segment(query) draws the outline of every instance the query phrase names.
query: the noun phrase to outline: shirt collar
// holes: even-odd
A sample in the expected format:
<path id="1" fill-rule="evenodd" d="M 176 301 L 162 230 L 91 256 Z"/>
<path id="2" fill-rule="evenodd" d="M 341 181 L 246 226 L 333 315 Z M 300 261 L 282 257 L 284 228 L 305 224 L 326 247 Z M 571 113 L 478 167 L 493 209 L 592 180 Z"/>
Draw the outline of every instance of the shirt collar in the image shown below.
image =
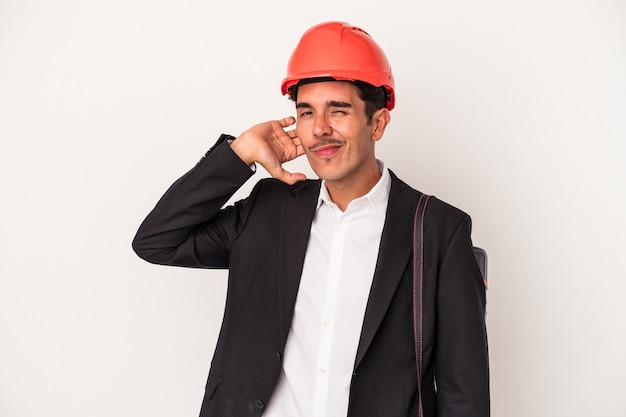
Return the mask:
<path id="1" fill-rule="evenodd" d="M 367 194 L 352 201 L 348 206 L 348 210 L 353 203 L 359 204 L 358 202 L 363 201 L 370 206 L 384 219 L 386 216 L 386 211 L 388 203 L 388 199 L 391 186 L 391 177 L 383 161 L 377 159 L 378 166 L 381 173 L 381 177 L 378 181 Z M 326 181 L 322 179 L 322 182 L 316 208 L 317 210 L 324 203 L 335 206 L 331 199 L 326 185 Z"/>

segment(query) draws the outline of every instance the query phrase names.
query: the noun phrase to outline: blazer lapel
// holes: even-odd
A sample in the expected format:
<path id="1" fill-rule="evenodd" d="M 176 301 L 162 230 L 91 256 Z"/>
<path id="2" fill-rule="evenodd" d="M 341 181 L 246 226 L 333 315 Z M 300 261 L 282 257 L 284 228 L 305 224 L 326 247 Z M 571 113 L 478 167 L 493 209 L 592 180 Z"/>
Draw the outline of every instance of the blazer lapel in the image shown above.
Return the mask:
<path id="1" fill-rule="evenodd" d="M 278 286 L 277 291 L 279 295 L 279 316 L 281 333 L 286 340 L 291 323 L 302 271 L 312 223 L 315 213 L 321 181 L 310 181 L 293 190 L 293 198 L 283 200 L 281 208 L 281 225 L 279 247 L 279 276 L 277 282 Z"/>
<path id="2" fill-rule="evenodd" d="M 413 217 L 419 193 L 412 189 L 391 173 L 392 181 L 385 223 L 383 230 L 377 263 L 367 305 L 355 362 L 355 370 L 364 356 L 382 321 L 408 263 L 412 252 L 413 224 Z"/>

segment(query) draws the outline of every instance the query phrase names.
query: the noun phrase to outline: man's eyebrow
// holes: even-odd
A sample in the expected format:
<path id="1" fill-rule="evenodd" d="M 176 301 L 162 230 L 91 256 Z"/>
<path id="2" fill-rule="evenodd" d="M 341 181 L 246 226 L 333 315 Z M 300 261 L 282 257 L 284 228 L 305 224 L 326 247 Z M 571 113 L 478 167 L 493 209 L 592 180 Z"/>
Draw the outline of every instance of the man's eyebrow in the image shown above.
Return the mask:
<path id="1" fill-rule="evenodd" d="M 334 101 L 330 101 L 328 104 L 329 106 L 334 107 L 351 108 L 352 106 L 352 104 L 346 102 Z"/>
<path id="2" fill-rule="evenodd" d="M 330 101 L 326 104 L 330 107 L 331 107 L 352 108 L 352 104 L 346 102 L 336 101 Z M 309 108 L 313 107 L 308 103 L 304 102 L 300 102 L 296 104 L 296 108 Z"/>

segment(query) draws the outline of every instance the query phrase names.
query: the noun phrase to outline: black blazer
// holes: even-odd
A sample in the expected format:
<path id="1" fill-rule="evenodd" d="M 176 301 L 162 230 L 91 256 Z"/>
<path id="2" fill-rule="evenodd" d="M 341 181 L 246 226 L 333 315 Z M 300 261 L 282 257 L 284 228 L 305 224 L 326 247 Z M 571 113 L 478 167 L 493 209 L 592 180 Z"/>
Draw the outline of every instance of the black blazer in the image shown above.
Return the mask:
<path id="1" fill-rule="evenodd" d="M 224 319 L 209 373 L 201 417 L 260 416 L 270 399 L 281 370 L 281 360 L 291 322 L 309 235 L 321 182 L 317 180 L 306 180 L 291 186 L 274 179 L 264 179 L 258 182 L 248 198 L 222 209 L 234 193 L 253 173 L 223 141 L 228 137 L 223 135 L 214 148 L 190 171 L 172 185 L 141 225 L 133 242 L 133 248 L 140 257 L 152 263 L 207 268 L 229 268 L 229 279 Z M 480 272 L 473 254 L 470 233 L 470 218 L 463 212 L 437 199 L 430 199 L 425 224 L 423 309 L 424 343 L 424 416 L 484 417 L 489 415 L 489 385 L 487 343 L 484 312 L 485 292 Z M 378 258 L 357 352 L 351 384 L 348 416 L 356 417 L 400 417 L 417 416 L 417 375 L 413 336 L 412 277 L 413 218 L 419 194 L 392 174 L 392 184 Z"/>

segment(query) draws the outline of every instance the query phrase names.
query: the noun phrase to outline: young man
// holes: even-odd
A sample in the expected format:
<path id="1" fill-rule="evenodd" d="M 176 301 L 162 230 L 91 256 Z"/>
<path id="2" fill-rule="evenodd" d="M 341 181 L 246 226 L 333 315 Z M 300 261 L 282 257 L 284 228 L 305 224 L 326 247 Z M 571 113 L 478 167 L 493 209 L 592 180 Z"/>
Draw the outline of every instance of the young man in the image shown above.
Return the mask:
<path id="1" fill-rule="evenodd" d="M 339 417 L 406 417 L 410 416 L 481 417 L 489 415 L 488 357 L 484 315 L 485 292 L 472 249 L 469 216 L 440 200 L 431 198 L 424 224 L 424 277 L 419 310 L 413 300 L 413 223 L 420 194 L 401 181 L 375 157 L 375 143 L 382 138 L 395 102 L 392 72 L 383 51 L 364 30 L 339 22 L 327 22 L 307 30 L 292 55 L 281 91 L 294 99 L 297 116 L 258 124 L 236 138 L 224 135 L 192 170 L 173 184 L 142 224 L 132 245 L 139 256 L 157 264 L 229 269 L 229 284 L 223 324 L 209 374 L 201 416 Z M 223 209 L 230 196 L 252 175 L 255 162 L 263 165 L 273 178 L 259 181 L 248 198 Z M 287 172 L 281 164 L 304 154 L 320 180 L 306 180 L 303 174 Z M 414 323 L 424 343 L 416 356 Z"/>

